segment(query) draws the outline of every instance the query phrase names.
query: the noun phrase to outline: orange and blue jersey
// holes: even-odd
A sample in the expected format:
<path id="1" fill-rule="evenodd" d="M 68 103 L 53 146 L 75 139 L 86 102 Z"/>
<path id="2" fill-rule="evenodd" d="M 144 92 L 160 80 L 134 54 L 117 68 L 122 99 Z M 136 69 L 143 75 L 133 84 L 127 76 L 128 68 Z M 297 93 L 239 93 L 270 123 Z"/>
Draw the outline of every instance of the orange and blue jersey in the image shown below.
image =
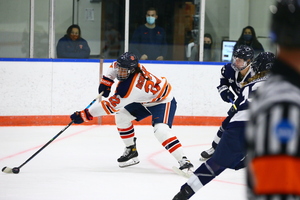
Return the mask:
<path id="1" fill-rule="evenodd" d="M 141 69 L 141 73 L 134 73 L 129 76 L 126 80 L 118 82 L 114 95 L 110 96 L 108 99 L 100 101 L 100 104 L 93 105 L 90 109 L 90 113 L 94 116 L 100 116 L 104 115 L 113 114 L 119 111 L 120 109 L 125 108 L 129 111 L 139 109 L 139 112 L 134 115 L 137 119 L 136 120 L 138 121 L 146 117 L 147 113 L 153 117 L 153 122 L 154 124 L 159 122 L 168 124 L 171 128 L 176 109 L 176 101 L 172 94 L 172 87 L 165 77 L 160 77 L 156 76 L 151 73 L 142 65 L 138 63 L 138 67 Z M 117 74 L 115 66 L 117 62 L 114 62 L 110 67 L 106 75 L 104 75 L 112 80 L 115 80 Z M 157 111 L 158 108 L 161 111 Z"/>

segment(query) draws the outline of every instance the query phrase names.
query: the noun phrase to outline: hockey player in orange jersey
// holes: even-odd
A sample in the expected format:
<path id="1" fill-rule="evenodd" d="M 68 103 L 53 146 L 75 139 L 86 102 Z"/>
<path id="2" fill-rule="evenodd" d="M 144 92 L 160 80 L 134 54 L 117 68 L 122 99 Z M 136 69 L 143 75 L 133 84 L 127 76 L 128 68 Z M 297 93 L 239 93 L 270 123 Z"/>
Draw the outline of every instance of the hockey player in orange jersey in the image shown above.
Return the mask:
<path id="1" fill-rule="evenodd" d="M 100 84 L 98 92 L 103 92 L 103 97 L 108 97 L 115 79 L 119 80 L 115 93 L 106 100 L 102 100 L 99 104 L 94 104 L 88 109 L 82 111 L 78 111 L 71 115 L 71 119 L 78 124 L 91 120 L 95 117 L 104 115 L 115 114 L 115 121 L 121 138 L 126 146 L 124 154 L 118 160 L 120 167 L 124 167 L 139 164 L 138 153 L 136 146 L 136 140 L 134 127 L 132 123 L 133 120 L 139 121 L 151 115 L 152 115 L 152 125 L 154 129 L 154 135 L 163 146 L 179 163 L 179 168 L 185 172 L 191 171 L 193 166 L 184 153 L 181 143 L 176 136 L 171 133 L 171 130 L 177 104 L 172 92 L 172 87 L 166 78 L 156 76 L 149 72 L 144 66 L 140 64 L 137 56 L 129 52 L 125 52 L 109 67 L 108 71 L 103 77 Z"/>

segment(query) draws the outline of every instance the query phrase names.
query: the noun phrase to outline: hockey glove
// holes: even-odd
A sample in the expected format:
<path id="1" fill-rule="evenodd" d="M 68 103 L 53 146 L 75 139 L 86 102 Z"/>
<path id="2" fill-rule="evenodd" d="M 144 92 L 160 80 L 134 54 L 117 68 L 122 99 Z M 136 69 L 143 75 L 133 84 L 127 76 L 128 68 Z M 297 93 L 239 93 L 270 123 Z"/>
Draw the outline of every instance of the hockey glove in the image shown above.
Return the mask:
<path id="1" fill-rule="evenodd" d="M 235 96 L 234 95 L 225 84 L 224 86 L 223 86 L 219 88 L 218 87 L 220 95 L 223 100 L 224 101 L 230 103 L 232 99 L 233 102 L 235 100 Z"/>
<path id="2" fill-rule="evenodd" d="M 103 93 L 103 95 L 101 96 L 108 97 L 111 90 L 111 87 L 114 82 L 114 81 L 104 76 L 103 77 L 100 82 L 100 84 L 98 89 L 99 95 L 102 91 Z"/>
<path id="3" fill-rule="evenodd" d="M 87 122 L 93 119 L 93 116 L 89 113 L 88 109 L 86 109 L 82 111 L 77 111 L 73 113 L 70 117 L 72 121 L 76 124 L 80 124 L 84 122 Z"/>

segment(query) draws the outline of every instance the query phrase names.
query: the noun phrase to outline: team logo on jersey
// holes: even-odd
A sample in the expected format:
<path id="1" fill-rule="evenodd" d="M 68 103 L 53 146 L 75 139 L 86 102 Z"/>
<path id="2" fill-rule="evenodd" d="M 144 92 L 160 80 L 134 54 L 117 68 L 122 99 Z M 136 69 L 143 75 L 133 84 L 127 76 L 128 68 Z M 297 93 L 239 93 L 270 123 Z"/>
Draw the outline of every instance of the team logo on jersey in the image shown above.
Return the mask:
<path id="1" fill-rule="evenodd" d="M 281 143 L 288 143 L 294 136 L 296 132 L 294 125 L 289 121 L 286 119 L 284 119 L 280 121 L 275 128 L 275 134 L 278 139 Z"/>

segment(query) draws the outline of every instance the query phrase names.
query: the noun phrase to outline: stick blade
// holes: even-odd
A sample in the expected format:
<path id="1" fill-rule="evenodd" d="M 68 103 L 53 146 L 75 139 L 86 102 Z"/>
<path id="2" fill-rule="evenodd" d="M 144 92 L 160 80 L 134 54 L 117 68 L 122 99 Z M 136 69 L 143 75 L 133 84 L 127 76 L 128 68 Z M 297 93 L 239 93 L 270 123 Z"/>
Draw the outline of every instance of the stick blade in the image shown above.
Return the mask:
<path id="1" fill-rule="evenodd" d="M 186 178 L 190 178 L 192 176 L 193 172 L 191 170 L 185 171 L 183 171 L 178 168 L 174 166 L 173 165 L 172 169 L 175 173 Z"/>
<path id="2" fill-rule="evenodd" d="M 6 167 L 5 166 L 2 170 L 2 172 L 7 173 L 13 173 L 12 168 Z"/>

